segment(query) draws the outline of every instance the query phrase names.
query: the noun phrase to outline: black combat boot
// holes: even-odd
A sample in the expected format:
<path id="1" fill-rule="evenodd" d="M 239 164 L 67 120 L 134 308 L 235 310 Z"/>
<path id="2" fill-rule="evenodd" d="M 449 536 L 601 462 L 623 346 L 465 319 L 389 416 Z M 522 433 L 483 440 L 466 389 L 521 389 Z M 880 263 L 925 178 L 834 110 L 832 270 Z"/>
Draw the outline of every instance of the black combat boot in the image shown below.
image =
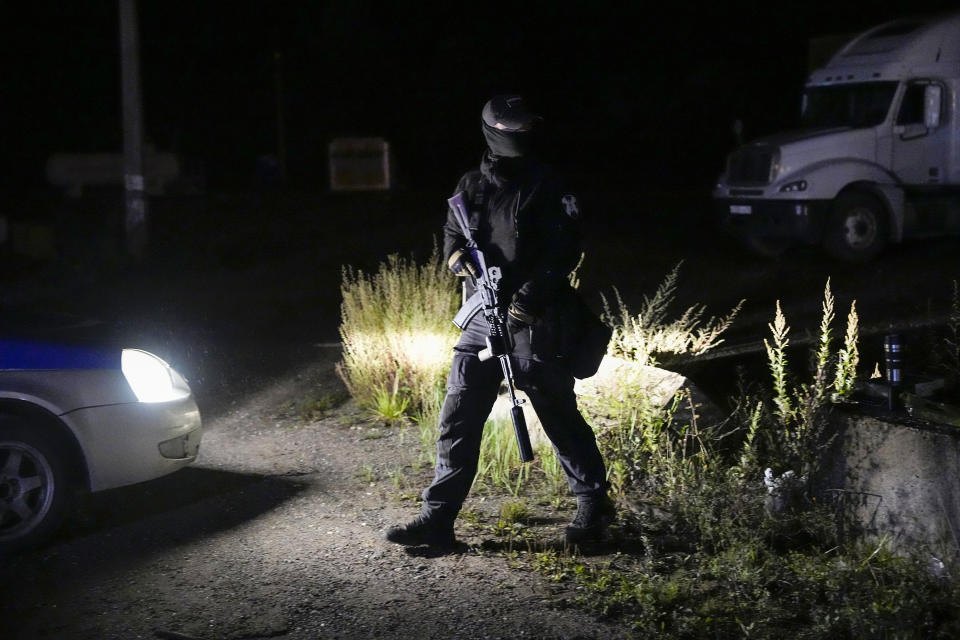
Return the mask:
<path id="1" fill-rule="evenodd" d="M 568 544 L 574 544 L 586 542 L 595 542 L 601 540 L 607 527 L 616 520 L 616 508 L 612 500 L 606 494 L 599 496 L 579 496 L 577 513 L 571 524 L 566 527 L 565 534 L 565 539 Z"/>
<path id="2" fill-rule="evenodd" d="M 387 541 L 406 546 L 417 546 L 424 545 L 436 547 L 451 547 L 456 543 L 452 521 L 437 517 L 420 514 L 412 521 L 404 525 L 393 526 L 386 531 L 385 537 Z"/>

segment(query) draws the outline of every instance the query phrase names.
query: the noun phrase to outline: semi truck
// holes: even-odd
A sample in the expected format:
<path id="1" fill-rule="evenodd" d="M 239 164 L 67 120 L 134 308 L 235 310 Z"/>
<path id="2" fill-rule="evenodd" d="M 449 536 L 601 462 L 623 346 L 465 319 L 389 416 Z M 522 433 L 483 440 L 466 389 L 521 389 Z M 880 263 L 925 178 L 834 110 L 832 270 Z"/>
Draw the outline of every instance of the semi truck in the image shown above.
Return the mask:
<path id="1" fill-rule="evenodd" d="M 850 262 L 869 261 L 887 246 L 913 238 L 960 234 L 960 12 L 932 16 L 903 18 L 882 24 L 857 35 L 838 50 L 823 67 L 810 73 L 803 92 L 800 128 L 744 143 L 730 154 L 712 195 L 721 224 L 756 252 L 775 256 L 796 243 L 819 245 L 834 258 Z"/>

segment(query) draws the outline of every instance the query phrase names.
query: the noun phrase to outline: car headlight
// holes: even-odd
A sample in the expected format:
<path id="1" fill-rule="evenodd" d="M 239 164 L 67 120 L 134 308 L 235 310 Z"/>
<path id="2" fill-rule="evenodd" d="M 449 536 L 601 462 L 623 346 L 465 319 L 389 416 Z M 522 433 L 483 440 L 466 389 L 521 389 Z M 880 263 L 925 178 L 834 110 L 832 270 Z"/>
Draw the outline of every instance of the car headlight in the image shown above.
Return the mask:
<path id="1" fill-rule="evenodd" d="M 171 401 L 183 398 L 190 394 L 190 389 L 185 379 L 160 358 L 145 351 L 133 349 L 123 349 L 121 359 L 121 369 L 128 383 L 140 402 L 150 403 Z"/>
<path id="2" fill-rule="evenodd" d="M 808 185 L 805 179 L 788 183 L 780 187 L 779 191 L 780 193 L 797 192 L 801 192 L 806 190 Z"/>

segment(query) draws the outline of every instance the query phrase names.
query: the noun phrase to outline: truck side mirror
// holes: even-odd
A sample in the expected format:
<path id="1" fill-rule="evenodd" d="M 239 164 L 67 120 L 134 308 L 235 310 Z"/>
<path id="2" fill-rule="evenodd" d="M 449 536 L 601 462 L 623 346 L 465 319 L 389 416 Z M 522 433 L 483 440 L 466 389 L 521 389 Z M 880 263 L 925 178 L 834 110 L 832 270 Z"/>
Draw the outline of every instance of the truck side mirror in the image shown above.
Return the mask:
<path id="1" fill-rule="evenodd" d="M 941 86 L 937 84 L 929 84 L 925 86 L 924 95 L 924 124 L 929 130 L 938 127 L 940 123 L 941 98 L 942 90 Z"/>

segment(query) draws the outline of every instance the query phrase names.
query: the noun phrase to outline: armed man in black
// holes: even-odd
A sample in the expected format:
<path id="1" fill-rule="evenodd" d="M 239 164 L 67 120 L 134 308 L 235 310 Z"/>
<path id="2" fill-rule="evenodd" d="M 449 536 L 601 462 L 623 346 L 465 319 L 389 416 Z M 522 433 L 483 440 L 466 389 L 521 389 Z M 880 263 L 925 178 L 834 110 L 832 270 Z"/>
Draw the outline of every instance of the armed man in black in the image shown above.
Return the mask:
<path id="1" fill-rule="evenodd" d="M 556 452 L 579 504 L 576 518 L 565 530 L 566 541 L 576 543 L 599 539 L 616 514 L 608 493 L 606 470 L 592 430 L 578 411 L 569 359 L 571 346 L 576 340 L 576 295 L 567 281 L 581 254 L 578 203 L 574 195 L 564 191 L 556 174 L 533 155 L 539 117 L 532 113 L 521 96 L 496 96 L 482 110 L 482 130 L 488 146 L 479 168 L 463 175 L 455 191 L 466 195 L 470 231 L 489 264 L 500 268 L 499 299 L 506 306 L 507 323 L 514 345 L 510 358 L 517 386 L 526 392 Z M 482 314 L 476 313 L 464 327 L 454 355 L 440 418 L 434 482 L 424 490 L 421 515 L 405 525 L 389 528 L 385 539 L 398 544 L 448 546 L 455 542 L 453 524 L 476 474 L 483 426 L 497 397 L 503 372 L 496 358 L 482 361 L 477 354 L 487 346 L 488 326 Z M 476 275 L 478 268 L 466 247 L 466 240 L 451 211 L 444 227 L 444 254 L 453 273 L 462 276 Z"/>

